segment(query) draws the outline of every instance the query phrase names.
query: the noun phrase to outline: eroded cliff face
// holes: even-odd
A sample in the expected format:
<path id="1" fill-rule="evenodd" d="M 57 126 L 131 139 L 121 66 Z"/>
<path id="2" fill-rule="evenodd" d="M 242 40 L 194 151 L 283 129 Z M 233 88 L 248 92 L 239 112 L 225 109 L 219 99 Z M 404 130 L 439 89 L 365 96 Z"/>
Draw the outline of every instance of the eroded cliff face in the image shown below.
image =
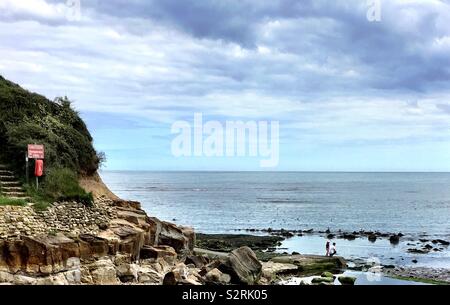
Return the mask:
<path id="1" fill-rule="evenodd" d="M 79 183 L 82 188 L 87 192 L 91 192 L 93 194 L 94 198 L 98 198 L 105 197 L 112 200 L 119 200 L 120 198 L 113 193 L 103 182 L 97 171 L 93 175 L 89 175 L 88 177 L 87 175 L 79 177 Z"/>
<path id="2" fill-rule="evenodd" d="M 192 228 L 182 227 L 148 216 L 141 208 L 139 203 L 117 199 L 113 200 L 106 197 L 100 197 L 91 208 L 74 202 L 57 204 L 42 213 L 32 213 L 28 207 L 10 207 L 2 209 L 2 217 L 14 218 L 8 225 L 14 229 L 7 231 L 0 241 L 0 281 L 18 284 L 46 284 L 50 283 L 65 284 L 117 284 L 122 282 L 161 283 L 164 275 L 177 262 L 192 253 L 195 241 L 195 234 Z M 34 227 L 24 224 L 25 220 L 39 224 Z M 16 226 L 27 228 L 28 232 L 20 230 Z"/>

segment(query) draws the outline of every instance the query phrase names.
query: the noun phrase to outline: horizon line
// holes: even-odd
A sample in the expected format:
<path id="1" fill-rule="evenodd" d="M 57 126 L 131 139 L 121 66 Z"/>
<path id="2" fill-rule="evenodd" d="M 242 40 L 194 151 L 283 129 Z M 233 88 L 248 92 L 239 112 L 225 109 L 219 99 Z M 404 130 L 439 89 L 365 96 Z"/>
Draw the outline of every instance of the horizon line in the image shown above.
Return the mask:
<path id="1" fill-rule="evenodd" d="M 261 172 L 268 173 L 266 172 L 283 173 L 450 173 L 450 171 L 362 171 L 334 170 L 336 171 L 330 170 L 270 170 L 180 170 L 167 169 L 153 170 L 119 169 L 100 169 L 97 171 L 104 172 Z"/>

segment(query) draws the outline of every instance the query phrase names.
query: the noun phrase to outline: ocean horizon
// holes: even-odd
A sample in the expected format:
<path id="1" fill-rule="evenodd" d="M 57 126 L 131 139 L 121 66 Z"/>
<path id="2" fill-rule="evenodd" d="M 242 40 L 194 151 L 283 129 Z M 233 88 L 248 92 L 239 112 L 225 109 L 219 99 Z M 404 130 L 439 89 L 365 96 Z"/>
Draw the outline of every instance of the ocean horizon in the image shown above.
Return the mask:
<path id="1" fill-rule="evenodd" d="M 450 234 L 450 225 L 446 216 L 450 214 L 450 173 L 446 172 L 327 172 L 270 171 L 132 171 L 102 170 L 100 174 L 107 185 L 121 198 L 141 201 L 143 209 L 151 215 L 181 224 L 193 226 L 198 231 L 210 233 L 221 233 L 250 228 L 259 229 L 269 228 L 280 229 L 307 229 L 324 230 L 328 228 L 339 230 L 367 230 L 400 232 L 412 234 L 429 234 L 439 236 Z"/>

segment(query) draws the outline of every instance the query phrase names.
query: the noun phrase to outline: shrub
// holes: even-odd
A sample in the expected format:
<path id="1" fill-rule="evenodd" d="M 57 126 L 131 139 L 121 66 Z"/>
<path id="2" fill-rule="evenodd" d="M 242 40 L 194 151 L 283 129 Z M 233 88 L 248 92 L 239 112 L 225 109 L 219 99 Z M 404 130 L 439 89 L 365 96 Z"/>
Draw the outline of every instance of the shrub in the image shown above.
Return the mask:
<path id="1" fill-rule="evenodd" d="M 43 96 L 28 91 L 0 76 L 0 157 L 6 159 L 18 174 L 23 175 L 24 171 L 24 156 L 28 144 L 36 143 L 45 145 L 47 166 L 69 168 L 80 174 L 92 174 L 98 169 L 100 161 L 104 159 L 104 155 L 96 152 L 92 144 L 92 138 L 85 124 L 77 112 L 73 109 L 70 101 L 67 97 L 57 98 L 52 102 Z"/>
<path id="2" fill-rule="evenodd" d="M 56 201 L 76 201 L 82 203 L 86 205 L 91 205 L 93 202 L 93 197 L 92 193 L 88 193 L 79 185 L 77 175 L 73 170 L 66 168 L 53 168 L 48 171 L 42 186 L 42 194 L 46 197 Z"/>

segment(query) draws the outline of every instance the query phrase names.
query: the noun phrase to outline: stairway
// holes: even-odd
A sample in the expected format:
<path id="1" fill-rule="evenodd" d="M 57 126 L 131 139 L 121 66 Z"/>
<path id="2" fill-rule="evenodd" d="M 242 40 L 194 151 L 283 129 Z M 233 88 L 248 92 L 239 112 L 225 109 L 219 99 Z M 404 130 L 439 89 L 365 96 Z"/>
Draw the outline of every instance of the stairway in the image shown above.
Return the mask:
<path id="1" fill-rule="evenodd" d="M 6 197 L 16 199 L 21 199 L 30 202 L 31 198 L 27 196 L 27 195 L 22 186 L 15 176 L 13 171 L 9 170 L 6 165 L 0 164 L 0 194 Z"/>

